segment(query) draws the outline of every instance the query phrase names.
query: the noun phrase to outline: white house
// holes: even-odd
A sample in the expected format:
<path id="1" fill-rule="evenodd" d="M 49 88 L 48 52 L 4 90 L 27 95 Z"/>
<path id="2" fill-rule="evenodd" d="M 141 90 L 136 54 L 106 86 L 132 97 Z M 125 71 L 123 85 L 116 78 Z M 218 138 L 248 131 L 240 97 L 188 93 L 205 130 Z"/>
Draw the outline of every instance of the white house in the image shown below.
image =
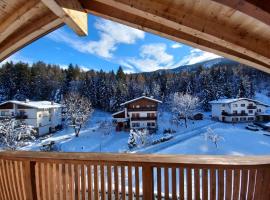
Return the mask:
<path id="1" fill-rule="evenodd" d="M 211 104 L 212 108 L 212 118 L 217 119 L 221 121 L 228 122 L 240 122 L 255 121 L 256 119 L 256 115 L 260 113 L 264 113 L 269 106 L 270 108 L 270 106 L 261 102 L 252 99 L 244 98 L 237 98 L 235 99 L 221 99 L 209 102 Z"/>
<path id="2" fill-rule="evenodd" d="M 142 128 L 146 128 L 154 130 L 157 128 L 157 111 L 158 103 L 162 103 L 162 102 L 158 100 L 151 97 L 141 96 L 141 97 L 122 103 L 121 106 L 124 106 L 124 110 L 117 112 L 113 114 L 112 115 L 115 121 L 117 131 L 118 130 L 133 128 L 137 129 Z"/>
<path id="3" fill-rule="evenodd" d="M 0 115 L 3 119 L 3 117 L 13 117 L 24 122 L 28 125 L 35 127 L 39 135 L 40 136 L 54 131 L 62 126 L 62 105 L 54 102 L 46 101 L 33 101 L 25 100 L 27 101 L 22 101 L 10 100 L 12 101 L 7 101 L 0 104 Z"/>

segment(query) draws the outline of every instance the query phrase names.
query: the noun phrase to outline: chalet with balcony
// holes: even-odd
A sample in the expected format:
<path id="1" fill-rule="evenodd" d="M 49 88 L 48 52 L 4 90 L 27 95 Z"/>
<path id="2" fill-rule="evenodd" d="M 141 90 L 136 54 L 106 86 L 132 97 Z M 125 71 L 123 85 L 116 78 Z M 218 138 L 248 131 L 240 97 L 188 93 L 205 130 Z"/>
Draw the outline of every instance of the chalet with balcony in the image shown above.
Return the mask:
<path id="1" fill-rule="evenodd" d="M 158 100 L 151 97 L 141 96 L 141 97 L 125 102 L 120 105 L 124 107 L 124 109 L 120 111 L 113 114 L 112 115 L 116 128 L 117 131 L 124 130 L 135 129 L 146 128 L 150 130 L 156 130 L 158 126 L 157 123 L 157 112 L 158 104 L 163 102 Z"/>
<path id="2" fill-rule="evenodd" d="M 46 101 L 28 101 L 30 100 L 23 101 L 19 101 L 11 100 L 0 104 L 0 118 L 15 118 L 24 122 L 28 125 L 33 126 L 37 131 L 40 136 L 54 131 L 62 126 L 62 117 L 61 115 L 62 111 L 62 105 L 54 102 Z"/>
<path id="3" fill-rule="evenodd" d="M 270 105 L 251 99 L 245 98 L 238 98 L 234 99 L 221 99 L 209 102 L 211 104 L 212 108 L 212 118 L 217 119 L 220 121 L 227 122 L 242 122 L 255 121 L 257 115 L 265 112 L 268 107 L 270 107 Z"/>

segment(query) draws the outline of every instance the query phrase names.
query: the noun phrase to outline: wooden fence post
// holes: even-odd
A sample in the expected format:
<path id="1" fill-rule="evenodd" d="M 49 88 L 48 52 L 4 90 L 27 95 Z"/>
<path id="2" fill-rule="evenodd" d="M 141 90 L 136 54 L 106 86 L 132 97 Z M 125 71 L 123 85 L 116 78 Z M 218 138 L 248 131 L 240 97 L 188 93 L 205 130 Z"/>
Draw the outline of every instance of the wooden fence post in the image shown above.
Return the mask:
<path id="1" fill-rule="evenodd" d="M 36 183 L 35 164 L 37 163 L 34 161 L 27 160 L 23 161 L 23 172 L 22 170 L 23 175 L 23 179 L 25 192 L 26 196 L 26 200 L 37 200 Z"/>
<path id="2" fill-rule="evenodd" d="M 143 199 L 146 200 L 150 200 L 154 199 L 154 193 L 153 176 L 153 167 L 150 165 L 148 164 L 146 164 L 142 166 L 142 173 L 143 189 Z"/>

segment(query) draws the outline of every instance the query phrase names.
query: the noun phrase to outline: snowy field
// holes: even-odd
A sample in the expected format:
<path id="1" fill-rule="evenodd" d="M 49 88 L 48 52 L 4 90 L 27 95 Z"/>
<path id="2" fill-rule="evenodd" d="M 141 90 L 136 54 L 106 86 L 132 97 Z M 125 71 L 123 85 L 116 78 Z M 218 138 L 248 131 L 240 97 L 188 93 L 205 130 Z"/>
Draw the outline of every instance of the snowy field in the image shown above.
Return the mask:
<path id="1" fill-rule="evenodd" d="M 266 131 L 258 131 L 256 132 L 245 129 L 246 124 L 240 124 L 234 125 L 213 121 L 209 118 L 210 113 L 205 113 L 205 119 L 198 121 L 189 121 L 188 128 L 185 128 L 183 124 L 179 126 L 171 125 L 170 120 L 170 115 L 165 112 L 159 117 L 159 129 L 158 133 L 152 136 L 151 140 L 155 140 L 163 136 L 163 130 L 169 128 L 176 130 L 176 132 L 171 140 L 161 143 L 138 148 L 132 150 L 131 153 L 145 153 L 168 154 L 199 154 L 222 155 L 263 155 L 270 154 L 270 136 L 263 135 Z M 59 151 L 70 152 L 130 152 L 127 143 L 129 135 L 127 132 L 115 132 L 113 127 L 108 135 L 103 133 L 100 125 L 104 120 L 111 121 L 111 115 L 108 113 L 96 110 L 93 114 L 88 124 L 81 132 L 79 137 L 75 137 L 72 129 L 65 129 L 52 135 L 47 138 L 40 139 L 21 149 L 22 150 L 40 150 L 41 145 L 50 141 L 55 141 Z M 222 137 L 222 140 L 218 142 L 218 148 L 211 142 L 206 140 L 204 136 L 209 126 L 216 133 Z"/>

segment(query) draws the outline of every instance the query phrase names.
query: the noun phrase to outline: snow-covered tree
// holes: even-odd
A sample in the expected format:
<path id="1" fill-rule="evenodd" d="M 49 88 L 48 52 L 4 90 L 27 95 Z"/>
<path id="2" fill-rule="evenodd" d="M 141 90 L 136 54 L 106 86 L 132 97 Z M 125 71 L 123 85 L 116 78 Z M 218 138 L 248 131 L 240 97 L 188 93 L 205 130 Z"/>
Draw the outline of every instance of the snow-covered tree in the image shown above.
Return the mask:
<path id="1" fill-rule="evenodd" d="M 71 92 L 73 93 L 68 93 L 64 98 L 64 99 L 62 103 L 64 107 L 64 110 L 63 114 L 66 121 L 67 125 L 73 127 L 75 134 L 76 137 L 78 137 L 81 129 L 83 126 L 88 120 L 93 112 L 92 105 L 89 99 L 80 95 L 77 93 Z"/>
<path id="2" fill-rule="evenodd" d="M 13 119 L 4 119 L 0 121 L 0 142 L 4 147 L 5 148 L 12 150 L 15 150 L 25 142 L 32 140 L 34 140 L 36 135 L 36 130 L 31 126 L 29 126 L 25 124 L 20 121 Z"/>
<path id="3" fill-rule="evenodd" d="M 150 135 L 148 130 L 146 129 L 132 129 L 130 130 L 130 134 L 132 134 L 134 136 L 135 140 L 135 142 L 138 147 L 147 145 L 148 144 L 151 142 L 150 139 Z"/>
<path id="4" fill-rule="evenodd" d="M 130 131 L 128 142 L 128 146 L 130 150 L 131 149 L 137 146 L 135 138 L 133 131 Z"/>
<path id="5" fill-rule="evenodd" d="M 208 131 L 204 134 L 205 140 L 210 141 L 215 144 L 215 147 L 218 148 L 218 143 L 219 141 L 224 140 L 224 138 L 213 131 L 214 130 L 209 127 L 207 130 Z"/>
<path id="6" fill-rule="evenodd" d="M 196 97 L 189 94 L 179 93 L 178 92 L 174 94 L 172 100 L 172 114 L 176 116 L 175 118 L 179 120 L 182 118 L 184 119 L 186 128 L 187 128 L 187 123 L 188 117 L 192 115 L 198 106 L 199 102 L 199 99 Z"/>

